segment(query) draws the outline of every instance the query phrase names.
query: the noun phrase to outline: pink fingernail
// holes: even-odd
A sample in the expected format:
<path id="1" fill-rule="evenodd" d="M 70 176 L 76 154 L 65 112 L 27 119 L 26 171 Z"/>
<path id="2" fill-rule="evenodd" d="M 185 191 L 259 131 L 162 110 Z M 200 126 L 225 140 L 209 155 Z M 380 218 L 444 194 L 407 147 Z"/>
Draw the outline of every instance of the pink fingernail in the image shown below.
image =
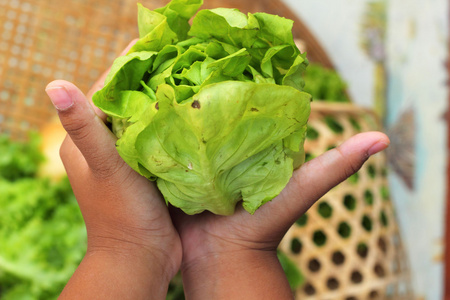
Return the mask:
<path id="1" fill-rule="evenodd" d="M 74 102 L 71 96 L 68 92 L 65 87 L 61 86 L 56 86 L 54 87 L 50 87 L 46 89 L 46 92 L 50 98 L 50 99 L 57 110 L 62 111 L 69 109 L 74 103 Z"/>
<path id="2" fill-rule="evenodd" d="M 382 141 L 378 141 L 380 142 L 375 143 L 368 151 L 369 156 L 371 156 L 377 153 L 386 149 L 389 145 L 390 144 Z"/>

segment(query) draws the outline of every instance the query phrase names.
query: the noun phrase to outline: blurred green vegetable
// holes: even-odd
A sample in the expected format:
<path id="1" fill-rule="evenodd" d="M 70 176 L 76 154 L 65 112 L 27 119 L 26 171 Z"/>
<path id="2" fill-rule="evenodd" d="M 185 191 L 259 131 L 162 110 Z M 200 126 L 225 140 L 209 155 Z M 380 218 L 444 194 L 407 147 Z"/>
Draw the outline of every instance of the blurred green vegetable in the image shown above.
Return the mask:
<path id="1" fill-rule="evenodd" d="M 310 64 L 307 71 L 304 76 L 306 85 L 305 83 L 304 91 L 312 95 L 312 96 L 315 101 L 335 102 L 350 102 L 349 98 L 346 91 L 347 86 L 346 84 L 336 71 L 324 68 L 320 65 L 316 64 Z"/>
<path id="2" fill-rule="evenodd" d="M 3 179 L 12 181 L 26 177 L 34 177 L 38 170 L 39 164 L 43 161 L 44 157 L 39 151 L 40 137 L 35 133 L 31 133 L 29 141 L 26 143 L 12 143 L 7 135 L 0 135 L 0 179 Z"/>
<path id="3" fill-rule="evenodd" d="M 296 290 L 298 288 L 305 282 L 305 278 L 296 264 L 283 252 L 279 250 L 278 249 L 277 254 L 278 258 L 283 269 L 285 273 L 289 283 L 292 290 Z"/>
<path id="4" fill-rule="evenodd" d="M 85 252 L 86 242 L 86 234 L 83 220 L 69 183 L 66 178 L 58 182 L 53 182 L 46 178 L 39 178 L 36 174 L 39 164 L 43 160 L 42 155 L 39 151 L 39 139 L 38 135 L 33 135 L 28 143 L 11 142 L 6 136 L 0 136 L 0 147 L 2 154 L 0 162 L 0 299 L 4 300 L 31 299 L 56 299 L 64 286 L 80 262 Z"/>
<path id="5" fill-rule="evenodd" d="M 157 183 L 166 201 L 190 214 L 195 214 L 207 210 L 217 214 L 228 215 L 233 213 L 237 202 L 242 201 L 244 208 L 251 213 L 278 195 L 288 182 L 294 170 L 304 162 L 303 146 L 310 109 L 310 95 L 302 91 L 304 84 L 302 75 L 308 64 L 306 57 L 297 49 L 292 36 L 293 21 L 278 16 L 260 13 L 246 15 L 235 9 L 220 8 L 199 11 L 193 19 L 191 28 L 188 21 L 202 4 L 202 0 L 174 0 L 162 8 L 151 11 L 139 5 L 138 15 L 140 39 L 126 56 L 120 57 L 115 61 L 102 90 L 94 94 L 94 103 L 110 116 L 114 132 L 118 136 L 117 149 L 123 159 L 136 171 Z"/>

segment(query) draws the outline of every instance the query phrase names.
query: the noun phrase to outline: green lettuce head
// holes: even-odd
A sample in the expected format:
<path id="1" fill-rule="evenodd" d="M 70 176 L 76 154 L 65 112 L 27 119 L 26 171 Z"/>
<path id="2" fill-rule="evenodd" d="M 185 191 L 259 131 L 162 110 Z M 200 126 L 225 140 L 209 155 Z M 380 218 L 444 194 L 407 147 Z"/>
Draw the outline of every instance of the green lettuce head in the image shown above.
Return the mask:
<path id="1" fill-rule="evenodd" d="M 292 35 L 293 21 L 264 13 L 244 14 L 235 9 L 221 8 L 196 12 L 202 4 L 203 0 L 172 0 L 167 6 L 153 11 L 139 5 L 138 17 L 140 38 L 127 55 L 116 59 L 102 89 L 94 95 L 94 103 L 110 117 L 113 132 L 118 136 L 117 149 L 123 159 L 135 170 L 151 180 L 155 180 L 166 201 L 192 215 L 207 210 L 220 215 L 232 215 L 237 203 L 241 201 L 244 208 L 252 214 L 262 205 L 277 196 L 288 182 L 294 169 L 299 167 L 304 161 L 303 145 L 310 108 L 311 95 L 302 92 L 304 84 L 302 76 L 308 62 L 295 45 Z M 195 13 L 191 26 L 187 23 Z"/>

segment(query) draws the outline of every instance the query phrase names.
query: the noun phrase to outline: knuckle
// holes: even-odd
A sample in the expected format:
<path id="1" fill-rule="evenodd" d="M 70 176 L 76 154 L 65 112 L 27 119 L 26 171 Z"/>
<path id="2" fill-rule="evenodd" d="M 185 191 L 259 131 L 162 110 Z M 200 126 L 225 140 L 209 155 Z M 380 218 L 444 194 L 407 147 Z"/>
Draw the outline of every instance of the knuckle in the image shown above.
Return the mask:
<path id="1" fill-rule="evenodd" d="M 65 122 L 63 125 L 68 134 L 70 135 L 73 140 L 82 140 L 88 137 L 90 133 L 90 129 L 88 131 L 89 123 L 83 120 L 79 120 L 75 119 L 69 122 Z"/>
<path id="2" fill-rule="evenodd" d="M 124 170 L 125 162 L 117 157 L 112 159 L 109 155 L 99 154 L 92 154 L 96 156 L 93 161 L 97 162 L 93 165 L 90 165 L 93 175 L 99 180 L 109 180 L 118 177 L 123 178 L 116 175 Z"/>
<path id="3" fill-rule="evenodd" d="M 358 172 L 363 164 L 367 158 L 363 157 L 358 157 L 358 159 L 351 159 L 347 154 L 343 153 L 340 147 L 338 147 L 334 149 L 338 154 L 344 163 L 344 167 L 343 169 L 345 178 L 344 179 L 349 177 L 354 174 Z"/>

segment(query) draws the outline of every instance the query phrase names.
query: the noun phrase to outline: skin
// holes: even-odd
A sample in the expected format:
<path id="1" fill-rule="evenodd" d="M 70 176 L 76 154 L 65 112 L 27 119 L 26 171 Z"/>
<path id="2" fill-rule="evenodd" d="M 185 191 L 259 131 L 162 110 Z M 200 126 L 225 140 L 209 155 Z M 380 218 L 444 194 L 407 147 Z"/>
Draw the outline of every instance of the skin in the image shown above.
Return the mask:
<path id="1" fill-rule="evenodd" d="M 61 122 L 68 134 L 61 148 L 61 156 L 85 221 L 88 235 L 88 246 L 86 255 L 60 296 L 61 299 L 165 299 L 169 280 L 181 269 L 186 299 L 293 299 L 292 293 L 276 255 L 276 249 L 283 236 L 293 223 L 330 189 L 356 172 L 370 156 L 385 149 L 389 143 L 387 136 L 378 132 L 369 132 L 356 135 L 338 147 L 307 163 L 294 172 L 292 179 L 279 196 L 259 209 L 254 215 L 249 215 L 241 206 L 237 207 L 235 215 L 225 217 L 206 213 L 190 216 L 173 207 L 168 208 L 155 185 L 136 173 L 120 158 L 115 148 L 116 139 L 105 124 L 105 115 L 92 105 L 91 96 L 102 87 L 103 75 L 86 96 L 72 83 L 60 80 L 50 83 L 46 90 L 58 112 Z"/>

